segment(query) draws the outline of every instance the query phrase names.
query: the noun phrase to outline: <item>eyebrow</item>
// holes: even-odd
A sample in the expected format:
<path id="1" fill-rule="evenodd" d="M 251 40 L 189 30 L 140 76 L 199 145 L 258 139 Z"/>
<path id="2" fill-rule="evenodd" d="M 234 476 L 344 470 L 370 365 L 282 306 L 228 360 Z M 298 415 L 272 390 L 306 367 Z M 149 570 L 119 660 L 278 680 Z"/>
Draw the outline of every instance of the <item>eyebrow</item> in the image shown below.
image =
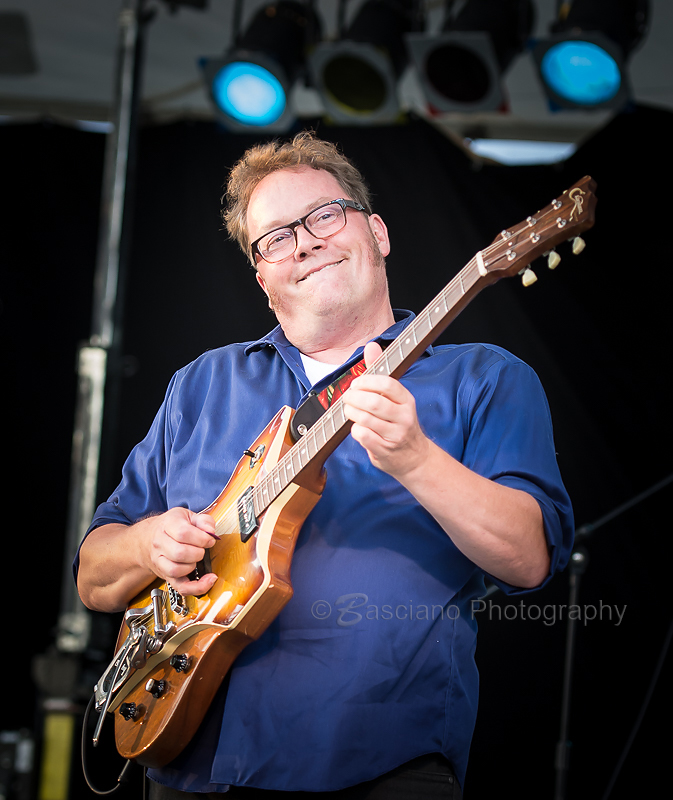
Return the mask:
<path id="1" fill-rule="evenodd" d="M 313 210 L 326 203 L 329 203 L 337 198 L 330 196 L 324 196 L 309 203 L 304 207 L 303 212 L 300 216 L 290 220 L 280 221 L 269 223 L 269 227 L 265 227 L 260 235 L 260 236 L 264 236 L 265 234 L 287 226 L 298 219 L 308 214 Z"/>

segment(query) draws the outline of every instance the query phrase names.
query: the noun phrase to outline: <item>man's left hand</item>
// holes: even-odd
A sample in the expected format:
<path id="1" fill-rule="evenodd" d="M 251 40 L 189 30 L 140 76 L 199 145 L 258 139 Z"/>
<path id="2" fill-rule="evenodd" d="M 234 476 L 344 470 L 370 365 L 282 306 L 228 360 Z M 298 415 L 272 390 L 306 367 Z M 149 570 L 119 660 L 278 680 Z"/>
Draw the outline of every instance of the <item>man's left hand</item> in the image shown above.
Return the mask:
<path id="1" fill-rule="evenodd" d="M 354 379 L 343 399 L 346 417 L 353 422 L 351 434 L 366 450 L 372 463 L 378 468 L 399 479 L 404 475 L 420 466 L 427 457 L 430 442 L 419 425 L 414 396 L 397 380 L 388 376 L 366 374 Z M 380 345 L 371 341 L 365 346 L 364 355 L 366 366 L 370 367 L 382 352 Z"/>

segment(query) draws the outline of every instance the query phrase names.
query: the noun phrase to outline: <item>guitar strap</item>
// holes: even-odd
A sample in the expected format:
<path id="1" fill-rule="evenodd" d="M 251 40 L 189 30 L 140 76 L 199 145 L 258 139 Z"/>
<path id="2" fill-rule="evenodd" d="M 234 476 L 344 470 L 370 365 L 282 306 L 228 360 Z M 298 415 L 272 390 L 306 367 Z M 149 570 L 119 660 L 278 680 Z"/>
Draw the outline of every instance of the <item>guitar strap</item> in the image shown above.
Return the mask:
<path id="1" fill-rule="evenodd" d="M 354 379 L 365 372 L 366 367 L 363 359 L 354 364 L 354 365 L 318 394 L 316 397 L 326 411 L 338 397 L 343 395 Z"/>
<path id="2" fill-rule="evenodd" d="M 304 402 L 298 407 L 291 421 L 291 431 L 296 441 L 300 438 L 345 391 L 356 377 L 364 373 L 366 368 L 363 358 L 355 364 L 319 393 L 311 391 Z"/>

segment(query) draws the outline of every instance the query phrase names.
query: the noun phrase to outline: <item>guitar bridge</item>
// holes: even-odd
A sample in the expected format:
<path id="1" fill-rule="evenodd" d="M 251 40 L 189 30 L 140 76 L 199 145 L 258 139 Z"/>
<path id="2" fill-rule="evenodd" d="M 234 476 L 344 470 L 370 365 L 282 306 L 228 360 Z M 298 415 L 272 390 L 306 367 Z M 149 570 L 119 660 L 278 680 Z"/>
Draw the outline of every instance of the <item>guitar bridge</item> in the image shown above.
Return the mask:
<path id="1" fill-rule="evenodd" d="M 169 584 L 167 584 L 169 603 L 170 607 L 174 614 L 181 616 L 187 616 L 188 610 L 183 595 L 176 590 Z"/>
<path id="2" fill-rule="evenodd" d="M 165 622 L 165 610 L 166 594 L 160 589 L 156 588 L 151 591 L 151 605 L 143 608 L 132 608 L 127 611 L 124 618 L 129 629 L 129 633 L 126 640 L 111 662 L 94 688 L 96 711 L 107 710 L 112 698 L 135 671 L 145 665 L 149 657 L 156 654 L 163 648 L 164 642 L 172 636 L 176 628 L 174 622 Z"/>

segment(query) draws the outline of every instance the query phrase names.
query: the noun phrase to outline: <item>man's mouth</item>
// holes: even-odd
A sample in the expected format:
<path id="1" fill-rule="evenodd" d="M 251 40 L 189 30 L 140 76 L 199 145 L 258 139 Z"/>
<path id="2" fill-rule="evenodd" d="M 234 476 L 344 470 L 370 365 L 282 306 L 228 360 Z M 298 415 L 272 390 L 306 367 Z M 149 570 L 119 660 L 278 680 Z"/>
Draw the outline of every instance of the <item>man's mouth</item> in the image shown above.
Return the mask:
<path id="1" fill-rule="evenodd" d="M 300 278 L 298 282 L 304 281 L 319 273 L 330 269 L 339 264 L 343 262 L 340 260 L 315 269 L 311 271 L 301 278 Z"/>

